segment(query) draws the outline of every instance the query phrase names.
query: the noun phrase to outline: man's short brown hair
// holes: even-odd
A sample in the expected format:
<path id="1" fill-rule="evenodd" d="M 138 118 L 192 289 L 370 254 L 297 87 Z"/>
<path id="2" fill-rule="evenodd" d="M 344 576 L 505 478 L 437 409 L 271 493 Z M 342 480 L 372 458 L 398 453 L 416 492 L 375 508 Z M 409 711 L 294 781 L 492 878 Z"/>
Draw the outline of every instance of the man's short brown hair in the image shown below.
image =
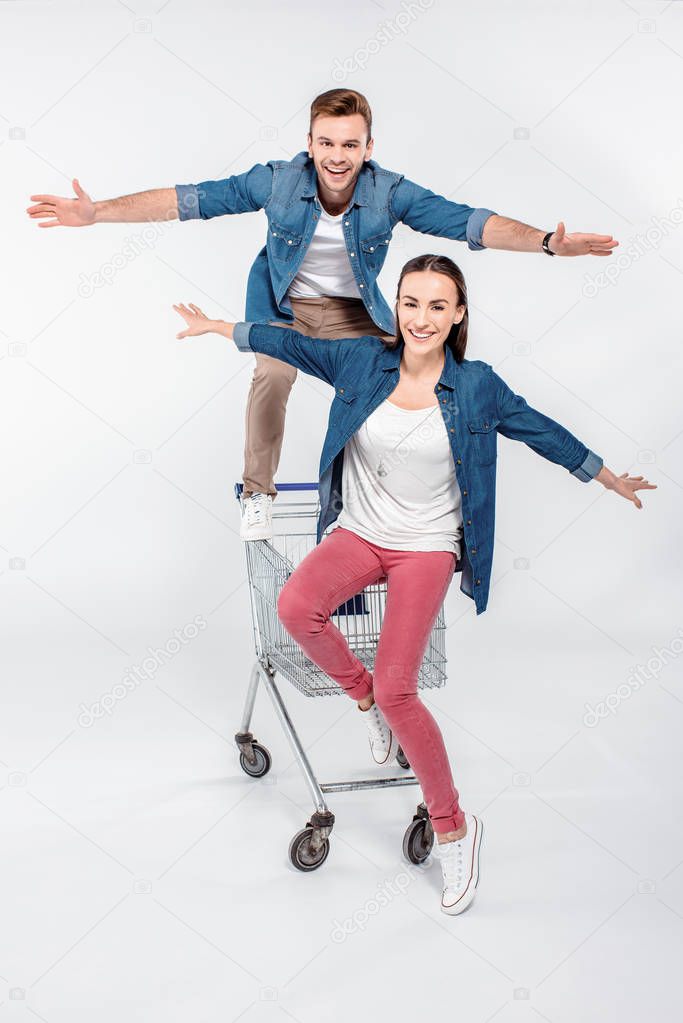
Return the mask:
<path id="1" fill-rule="evenodd" d="M 364 119 L 367 127 L 367 143 L 372 138 L 372 115 L 368 101 L 361 93 L 350 89 L 332 89 L 316 97 L 311 105 L 309 132 L 312 137 L 312 128 L 315 118 L 319 116 L 347 116 L 359 113 Z"/>

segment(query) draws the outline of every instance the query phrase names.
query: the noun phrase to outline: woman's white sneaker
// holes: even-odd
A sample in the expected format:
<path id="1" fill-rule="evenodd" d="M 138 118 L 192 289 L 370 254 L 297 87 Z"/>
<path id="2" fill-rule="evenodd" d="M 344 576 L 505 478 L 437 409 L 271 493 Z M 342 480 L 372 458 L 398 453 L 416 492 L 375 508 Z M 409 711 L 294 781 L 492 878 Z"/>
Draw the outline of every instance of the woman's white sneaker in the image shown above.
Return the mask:
<path id="1" fill-rule="evenodd" d="M 373 703 L 369 709 L 362 712 L 366 722 L 371 753 L 375 763 L 380 766 L 388 766 L 394 762 L 400 745 L 398 739 L 386 722 L 385 718 L 377 704 Z"/>
<path id="2" fill-rule="evenodd" d="M 468 907 L 474 898 L 479 878 L 479 858 L 483 829 L 482 823 L 474 814 L 465 814 L 467 832 L 464 838 L 451 842 L 439 843 L 435 835 L 433 853 L 441 863 L 443 878 L 443 888 L 441 906 L 443 912 L 453 915 L 459 914 Z"/>
<path id="3" fill-rule="evenodd" d="M 257 492 L 243 499 L 240 536 L 243 541 L 268 540 L 273 538 L 272 515 L 273 497 L 269 494 Z"/>

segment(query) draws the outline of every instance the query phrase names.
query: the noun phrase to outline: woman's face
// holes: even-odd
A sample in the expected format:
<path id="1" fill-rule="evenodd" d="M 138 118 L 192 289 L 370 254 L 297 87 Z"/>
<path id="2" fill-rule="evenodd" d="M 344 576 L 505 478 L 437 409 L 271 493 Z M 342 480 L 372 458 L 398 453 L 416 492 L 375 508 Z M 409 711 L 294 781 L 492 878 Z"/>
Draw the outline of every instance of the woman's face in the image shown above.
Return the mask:
<path id="1" fill-rule="evenodd" d="M 459 294 L 455 282 L 448 276 L 431 271 L 420 271 L 406 274 L 401 284 L 397 307 L 397 319 L 407 350 L 419 357 L 428 357 L 445 344 L 453 324 L 461 321 L 465 312 L 465 305 L 459 305 Z"/>

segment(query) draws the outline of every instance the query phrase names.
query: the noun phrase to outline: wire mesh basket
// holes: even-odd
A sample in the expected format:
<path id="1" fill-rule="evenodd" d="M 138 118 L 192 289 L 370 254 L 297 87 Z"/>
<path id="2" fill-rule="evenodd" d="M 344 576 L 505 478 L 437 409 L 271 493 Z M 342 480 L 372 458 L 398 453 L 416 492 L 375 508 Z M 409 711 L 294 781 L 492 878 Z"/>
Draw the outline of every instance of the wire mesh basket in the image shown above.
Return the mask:
<path id="1" fill-rule="evenodd" d="M 298 644 L 290 637 L 278 617 L 277 600 L 286 581 L 301 561 L 316 545 L 316 526 L 319 509 L 316 483 L 303 484 L 278 484 L 278 496 L 273 504 L 273 539 L 269 541 L 250 541 L 245 544 L 256 654 L 259 658 L 266 657 L 273 668 L 278 671 L 306 696 L 343 694 L 343 689 L 304 654 Z M 383 577 L 365 588 L 334 611 L 330 619 L 345 637 L 352 652 L 372 672 L 387 597 L 387 579 Z M 443 605 L 436 618 L 418 674 L 418 688 L 442 687 L 446 681 L 445 628 Z M 238 483 L 235 495 L 240 499 L 242 487 Z"/>

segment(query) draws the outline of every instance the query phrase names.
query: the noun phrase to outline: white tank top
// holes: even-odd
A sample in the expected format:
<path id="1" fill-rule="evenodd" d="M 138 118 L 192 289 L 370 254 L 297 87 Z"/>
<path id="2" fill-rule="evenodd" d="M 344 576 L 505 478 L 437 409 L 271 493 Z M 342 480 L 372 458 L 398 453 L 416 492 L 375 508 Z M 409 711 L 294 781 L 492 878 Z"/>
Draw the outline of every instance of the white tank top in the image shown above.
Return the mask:
<path id="1" fill-rule="evenodd" d="M 460 557 L 462 530 L 461 494 L 457 482 L 449 439 L 439 406 L 416 410 L 401 409 L 387 399 L 379 406 L 345 445 L 342 481 L 343 507 L 334 526 L 347 528 L 379 546 L 395 550 L 435 551 L 448 550 Z"/>
<path id="2" fill-rule="evenodd" d="M 322 296 L 337 297 L 362 298 L 350 264 L 343 232 L 342 220 L 348 211 L 333 217 L 321 205 L 321 211 L 311 241 L 297 273 L 288 290 L 288 295 L 296 297 L 318 297 Z"/>

